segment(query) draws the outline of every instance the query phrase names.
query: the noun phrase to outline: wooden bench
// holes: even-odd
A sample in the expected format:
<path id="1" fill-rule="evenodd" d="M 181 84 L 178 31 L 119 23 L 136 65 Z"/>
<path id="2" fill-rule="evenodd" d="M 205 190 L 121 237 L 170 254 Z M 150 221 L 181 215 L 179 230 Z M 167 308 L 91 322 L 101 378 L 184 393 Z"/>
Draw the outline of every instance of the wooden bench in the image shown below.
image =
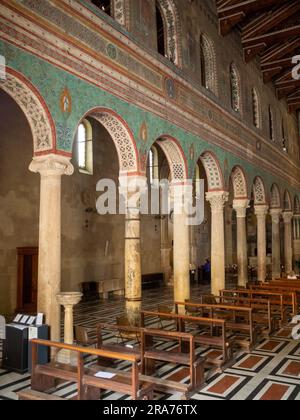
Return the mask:
<path id="1" fill-rule="evenodd" d="M 226 333 L 226 324 L 225 320 L 213 319 L 189 316 L 177 314 L 164 313 L 149 311 L 141 311 L 141 323 L 142 327 L 146 327 L 146 317 L 156 318 L 160 319 L 167 315 L 169 319 L 174 319 L 178 332 L 185 332 L 186 324 L 191 324 L 199 326 L 201 325 L 210 330 L 210 332 L 205 332 L 204 336 L 198 329 L 194 336 L 195 343 L 205 347 L 220 349 L 222 350 L 222 357 L 220 361 L 219 358 L 213 358 L 207 357 L 206 363 L 209 367 L 214 366 L 221 370 L 223 370 L 231 364 L 233 356 L 232 347 L 232 341 L 227 338 Z M 217 329 L 222 332 L 218 335 L 213 335 Z M 181 346 L 183 352 L 185 347 L 182 342 Z"/>
<path id="2" fill-rule="evenodd" d="M 249 289 L 252 291 L 259 291 L 276 292 L 282 294 L 283 296 L 284 301 L 283 302 L 286 307 L 290 307 L 291 309 L 291 315 L 294 316 L 298 314 L 298 308 L 297 291 L 296 289 L 292 289 L 286 286 L 279 286 L 268 283 L 260 285 L 249 285 Z"/>
<path id="3" fill-rule="evenodd" d="M 282 293 L 275 292 L 271 290 L 258 290 L 252 289 L 254 290 L 244 289 L 227 289 L 220 291 L 220 296 L 223 297 L 229 296 L 234 297 L 247 297 L 251 299 L 257 299 L 270 300 L 274 309 L 277 305 L 278 310 L 276 314 L 278 318 L 281 327 L 288 323 L 288 317 L 290 310 L 290 306 L 292 299 L 292 295 L 290 295 L 290 299 L 287 303 L 284 298 L 284 294 Z"/>
<path id="4" fill-rule="evenodd" d="M 189 399 L 193 394 L 200 391 L 205 386 L 204 375 L 204 367 L 205 359 L 199 356 L 196 356 L 195 349 L 195 340 L 192 334 L 178 332 L 162 331 L 150 329 L 142 329 L 141 351 L 142 365 L 141 369 L 143 374 L 148 375 L 154 375 L 156 371 L 155 365 L 157 361 L 161 362 L 165 362 L 181 366 L 187 366 L 189 369 L 189 374 L 190 380 L 189 384 L 181 384 L 181 391 L 185 399 Z M 178 347 L 175 351 L 161 350 L 155 346 L 155 339 L 169 341 L 178 341 Z M 166 384 L 156 382 L 156 378 L 153 377 L 152 382 L 156 387 L 159 386 L 163 391 L 178 390 L 178 384 L 170 381 Z M 183 352 L 182 344 L 184 342 L 188 343 Z"/>
<path id="5" fill-rule="evenodd" d="M 224 296 L 216 297 L 216 299 L 221 304 L 229 304 L 232 306 L 243 306 L 248 307 L 253 309 L 252 317 L 254 323 L 256 323 L 260 326 L 267 328 L 267 335 L 269 336 L 277 330 L 276 320 L 277 321 L 276 316 L 277 312 L 272 310 L 273 307 L 270 300 L 262 299 L 255 299 L 243 297 Z"/>
<path id="6" fill-rule="evenodd" d="M 249 336 L 249 341 L 242 339 L 233 339 L 235 343 L 244 348 L 248 351 L 252 351 L 257 342 L 258 330 L 253 321 L 253 309 L 249 307 L 220 304 L 203 304 L 195 302 L 185 301 L 187 302 L 175 302 L 176 314 L 182 306 L 187 312 L 188 308 L 199 311 L 199 316 L 212 318 L 212 319 L 216 318 L 220 319 L 224 318 L 226 322 L 226 330 L 245 333 Z"/>
<path id="7" fill-rule="evenodd" d="M 28 401 L 66 401 L 66 399 L 53 395 L 40 392 L 32 390 L 33 389 L 26 389 L 28 390 L 24 390 L 17 392 L 18 398 L 19 400 Z"/>
<path id="8" fill-rule="evenodd" d="M 44 392 L 55 387 L 57 379 L 77 384 L 78 392 L 78 400 L 99 400 L 101 395 L 101 390 L 109 390 L 131 396 L 133 400 L 153 398 L 153 384 L 141 380 L 138 366 L 139 358 L 133 354 L 126 354 L 122 352 L 115 352 L 106 350 L 81 347 L 42 340 L 35 339 L 31 340 L 32 346 L 32 389 L 35 391 Z M 117 372 L 115 376 L 109 379 L 96 377 L 95 373 L 99 372 L 99 367 L 84 368 L 84 356 L 94 356 L 108 359 L 131 362 L 131 370 L 130 375 L 122 375 L 122 372 Z M 48 347 L 57 350 L 67 350 L 77 354 L 77 366 L 65 365 L 53 362 L 45 365 L 37 365 L 37 345 Z"/>

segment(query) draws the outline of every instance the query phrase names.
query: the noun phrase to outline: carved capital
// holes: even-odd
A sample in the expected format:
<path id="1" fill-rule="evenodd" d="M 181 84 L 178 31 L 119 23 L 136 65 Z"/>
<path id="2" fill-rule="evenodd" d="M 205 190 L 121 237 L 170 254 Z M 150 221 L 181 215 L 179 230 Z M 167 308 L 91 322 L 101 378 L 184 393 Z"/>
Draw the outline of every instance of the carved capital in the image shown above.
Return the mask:
<path id="1" fill-rule="evenodd" d="M 219 192 L 210 192 L 206 193 L 206 199 L 210 204 L 212 213 L 218 213 L 223 212 L 225 205 L 228 200 L 229 196 L 229 193 L 225 191 L 221 191 Z"/>
<path id="2" fill-rule="evenodd" d="M 249 200 L 245 199 L 237 199 L 233 201 L 233 208 L 236 212 L 237 219 L 238 218 L 245 218 L 246 216 L 247 210 L 249 207 Z"/>
<path id="3" fill-rule="evenodd" d="M 272 219 L 272 223 L 277 224 L 281 223 L 280 222 L 280 220 L 282 213 L 282 209 L 278 208 L 274 209 L 272 209 L 270 210 L 270 214 Z"/>
<path id="4" fill-rule="evenodd" d="M 290 224 L 293 218 L 293 212 L 289 211 L 285 211 L 282 213 L 283 219 L 285 224 Z"/>
<path id="5" fill-rule="evenodd" d="M 258 219 L 260 218 L 264 218 L 265 219 L 268 213 L 269 207 L 266 205 L 258 205 L 254 207 L 255 211 L 255 213 Z"/>
<path id="6" fill-rule="evenodd" d="M 30 172 L 39 173 L 43 176 L 59 176 L 66 175 L 71 176 L 74 172 L 74 168 L 70 161 L 70 158 L 63 156 L 50 154 L 52 155 L 47 155 L 38 157 L 34 157 L 29 167 Z"/>

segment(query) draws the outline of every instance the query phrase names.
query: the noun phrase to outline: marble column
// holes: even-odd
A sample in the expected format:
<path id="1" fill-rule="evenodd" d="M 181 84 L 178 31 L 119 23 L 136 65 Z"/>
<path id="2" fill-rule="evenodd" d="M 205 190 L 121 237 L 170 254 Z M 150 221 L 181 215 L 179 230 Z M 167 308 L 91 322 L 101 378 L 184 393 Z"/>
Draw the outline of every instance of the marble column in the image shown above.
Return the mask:
<path id="1" fill-rule="evenodd" d="M 237 219 L 237 251 L 238 273 L 238 285 L 244 287 L 247 285 L 248 279 L 248 259 L 247 236 L 247 230 L 246 221 L 247 209 L 249 206 L 249 200 L 242 199 L 240 200 L 236 199 L 233 203 L 233 209 L 235 210 Z"/>
<path id="2" fill-rule="evenodd" d="M 255 212 L 257 219 L 257 255 L 258 267 L 257 272 L 258 280 L 262 282 L 266 282 L 266 249 L 267 245 L 266 240 L 266 217 L 268 213 L 268 205 L 256 205 L 255 208 Z"/>
<path id="3" fill-rule="evenodd" d="M 293 258 L 292 237 L 292 225 L 293 213 L 290 211 L 284 211 L 283 213 L 284 227 L 284 243 L 285 265 L 285 270 L 286 274 L 289 274 L 293 269 Z"/>
<path id="4" fill-rule="evenodd" d="M 272 275 L 273 279 L 280 278 L 281 276 L 281 253 L 280 222 L 282 211 L 282 209 L 271 209 L 270 214 L 271 214 L 272 222 Z"/>
<path id="5" fill-rule="evenodd" d="M 161 265 L 162 271 L 164 274 L 164 280 L 166 285 L 170 284 L 170 279 L 172 274 L 171 259 L 171 248 L 169 238 L 169 233 L 168 216 L 162 216 L 161 223 Z"/>
<path id="6" fill-rule="evenodd" d="M 125 294 L 126 306 L 125 311 L 128 319 L 131 325 L 136 326 L 140 325 L 140 314 L 142 302 L 142 283 L 141 260 L 141 228 L 140 205 L 140 199 L 142 194 L 146 191 L 147 179 L 141 176 L 120 177 L 120 184 L 121 192 L 125 198 Z"/>
<path id="7" fill-rule="evenodd" d="M 45 314 L 46 323 L 50 325 L 51 333 L 51 340 L 56 341 L 60 341 L 60 307 L 56 299 L 57 294 L 61 291 L 61 179 L 62 175 L 72 175 L 74 170 L 69 158 L 58 155 L 46 155 L 48 156 L 35 157 L 32 162 L 29 169 L 35 173 L 40 173 L 41 177 L 40 194 L 39 244 L 38 283 L 38 312 Z"/>
<path id="8" fill-rule="evenodd" d="M 206 198 L 209 202 L 211 206 L 211 212 L 212 216 L 211 221 L 211 275 L 212 281 L 211 288 L 212 294 L 219 295 L 219 291 L 225 288 L 225 243 L 224 220 L 224 209 L 225 205 L 228 200 L 229 194 L 223 190 L 219 192 L 209 192 L 206 194 Z"/>
<path id="9" fill-rule="evenodd" d="M 80 302 L 82 297 L 82 293 L 74 292 L 67 292 L 65 293 L 61 293 L 56 296 L 58 304 L 64 307 L 64 343 L 67 344 L 73 345 L 74 341 L 74 335 L 73 331 L 74 329 L 73 314 L 73 310 L 74 306 Z M 76 353 L 74 356 L 69 350 L 63 350 L 58 353 L 57 357 L 57 361 L 61 363 L 68 364 L 77 364 L 77 360 Z"/>
<path id="10" fill-rule="evenodd" d="M 174 202 L 174 214 L 173 218 L 174 232 L 174 245 L 173 249 L 174 271 L 174 300 L 183 302 L 188 299 L 190 299 L 190 249 L 189 228 L 187 216 L 184 209 L 183 203 L 185 191 L 185 186 L 172 186 L 172 194 Z"/>
<path id="11" fill-rule="evenodd" d="M 229 206 L 225 206 L 225 265 L 228 266 L 232 266 L 233 264 L 233 225 L 232 221 L 233 209 Z"/>

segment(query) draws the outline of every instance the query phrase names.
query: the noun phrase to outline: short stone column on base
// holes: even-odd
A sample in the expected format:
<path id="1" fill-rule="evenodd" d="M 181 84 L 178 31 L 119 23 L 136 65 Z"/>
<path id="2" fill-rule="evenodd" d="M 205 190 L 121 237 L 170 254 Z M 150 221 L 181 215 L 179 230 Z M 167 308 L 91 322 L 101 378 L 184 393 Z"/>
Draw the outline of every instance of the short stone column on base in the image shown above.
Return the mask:
<path id="1" fill-rule="evenodd" d="M 74 333 L 73 310 L 74 306 L 80 302 L 82 297 L 82 293 L 74 292 L 67 292 L 65 293 L 61 293 L 56 296 L 58 304 L 64 307 L 64 343 L 67 344 L 73 345 L 74 341 Z M 57 355 L 57 360 L 59 363 L 77 365 L 77 355 L 72 353 L 68 350 L 61 350 Z"/>

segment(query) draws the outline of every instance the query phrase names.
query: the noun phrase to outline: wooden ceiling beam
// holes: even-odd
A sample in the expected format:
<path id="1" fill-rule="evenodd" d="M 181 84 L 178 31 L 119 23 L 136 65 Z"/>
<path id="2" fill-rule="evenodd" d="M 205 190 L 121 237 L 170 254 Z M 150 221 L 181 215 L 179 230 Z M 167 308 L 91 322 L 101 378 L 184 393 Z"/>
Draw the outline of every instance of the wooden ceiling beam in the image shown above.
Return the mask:
<path id="1" fill-rule="evenodd" d="M 284 44 L 280 44 L 274 45 L 261 56 L 261 63 L 264 64 L 266 63 L 275 61 L 280 59 L 288 54 L 292 55 L 295 50 L 299 48 L 299 38 L 294 38 L 296 39 L 286 41 Z"/>
<path id="2" fill-rule="evenodd" d="M 249 25 L 242 31 L 242 35 L 243 39 L 257 36 L 263 33 L 265 33 L 283 23 L 294 15 L 300 11 L 300 2 L 297 0 L 293 0 L 292 2 L 285 4 L 271 12 L 265 13 L 258 19 L 256 19 L 253 23 Z"/>
<path id="3" fill-rule="evenodd" d="M 284 40 L 290 37 L 300 36 L 300 25 L 296 25 L 283 29 L 246 40 L 243 40 L 243 44 L 244 56 L 246 62 L 251 61 L 255 56 L 263 51 L 267 46 L 272 44 L 277 41 Z"/>
<path id="4" fill-rule="evenodd" d="M 288 69 L 292 70 L 293 65 L 292 60 L 293 56 L 287 58 L 270 62 L 265 63 L 261 65 L 261 69 L 263 73 L 264 84 L 265 83 L 267 83 L 271 81 L 276 75 L 280 74 L 283 70 Z"/>

